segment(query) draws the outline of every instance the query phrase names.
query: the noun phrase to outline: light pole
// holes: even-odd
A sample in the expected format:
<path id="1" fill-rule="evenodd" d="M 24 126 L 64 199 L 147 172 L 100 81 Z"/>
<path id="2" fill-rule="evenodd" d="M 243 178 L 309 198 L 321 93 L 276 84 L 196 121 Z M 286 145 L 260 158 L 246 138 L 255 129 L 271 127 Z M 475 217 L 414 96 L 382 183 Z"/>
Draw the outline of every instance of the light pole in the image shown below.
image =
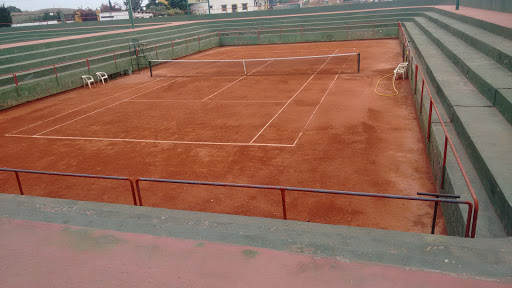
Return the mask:
<path id="1" fill-rule="evenodd" d="M 211 14 L 210 7 L 210 0 L 208 0 L 208 5 L 207 3 L 208 7 L 209 15 Z"/>
<path id="2" fill-rule="evenodd" d="M 129 17 L 131 22 L 132 28 L 133 30 L 134 28 L 134 23 L 133 16 L 132 7 L 131 0 L 128 0 L 129 12 L 128 10 L 129 14 Z"/>
<path id="3" fill-rule="evenodd" d="M 461 1 L 457 0 L 456 1 L 456 10 L 459 10 L 459 2 Z"/>

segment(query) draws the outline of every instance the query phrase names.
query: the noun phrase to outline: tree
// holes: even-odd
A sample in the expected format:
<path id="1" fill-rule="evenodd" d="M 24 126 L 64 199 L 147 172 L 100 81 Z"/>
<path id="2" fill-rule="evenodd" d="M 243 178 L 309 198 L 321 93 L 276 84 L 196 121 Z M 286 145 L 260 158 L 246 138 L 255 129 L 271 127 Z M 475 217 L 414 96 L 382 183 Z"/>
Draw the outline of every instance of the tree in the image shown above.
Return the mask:
<path id="1" fill-rule="evenodd" d="M 42 17 L 42 20 L 45 21 L 52 20 L 56 20 L 60 21 L 61 19 L 61 12 L 59 9 L 58 11 L 50 13 L 49 11 L 45 11 Z"/>
<path id="2" fill-rule="evenodd" d="M 171 8 L 178 9 L 183 11 L 187 11 L 187 0 L 167 0 L 168 3 Z"/>
<path id="3" fill-rule="evenodd" d="M 111 3 L 110 0 L 109 0 L 109 4 L 102 4 L 100 8 L 100 11 L 103 12 L 120 11 L 122 11 L 122 7 L 118 2 L 114 2 L 114 4 Z"/>
<path id="4" fill-rule="evenodd" d="M 75 11 L 78 12 L 79 12 L 81 16 L 83 22 L 94 21 L 98 21 L 97 15 L 95 11 L 90 8 L 85 8 L 87 9 L 79 9 Z"/>
<path id="5" fill-rule="evenodd" d="M 16 12 L 22 12 L 22 10 L 14 6 L 9 6 L 7 7 L 6 7 L 11 13 Z"/>
<path id="6" fill-rule="evenodd" d="M 132 10 L 135 11 L 140 11 L 142 7 L 142 0 L 131 0 Z M 128 0 L 124 0 L 124 5 L 126 8 L 127 11 L 129 9 L 129 5 Z"/>
<path id="7" fill-rule="evenodd" d="M 162 13 L 166 13 L 170 8 L 169 6 L 163 3 L 156 0 L 149 0 L 149 2 L 145 5 L 146 9 L 146 11 L 157 12 Z"/>
<path id="8" fill-rule="evenodd" d="M 10 11 L 6 8 L 4 4 L 1 6 L 0 7 L 0 27 L 11 27 L 12 23 L 12 18 L 10 14 Z"/>

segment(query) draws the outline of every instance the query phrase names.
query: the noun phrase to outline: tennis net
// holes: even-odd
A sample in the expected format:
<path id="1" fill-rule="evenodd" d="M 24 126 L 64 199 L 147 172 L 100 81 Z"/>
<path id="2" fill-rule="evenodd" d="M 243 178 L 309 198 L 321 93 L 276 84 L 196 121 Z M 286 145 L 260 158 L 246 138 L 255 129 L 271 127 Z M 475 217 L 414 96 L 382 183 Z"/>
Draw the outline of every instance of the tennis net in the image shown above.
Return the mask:
<path id="1" fill-rule="evenodd" d="M 278 58 L 215 60 L 186 60 L 182 59 L 166 60 L 150 60 L 150 73 L 151 77 L 211 77 L 234 76 L 244 76 L 301 75 L 324 74 L 347 74 L 360 72 L 360 53 L 347 53 L 345 54 L 340 54 L 309 56 Z"/>

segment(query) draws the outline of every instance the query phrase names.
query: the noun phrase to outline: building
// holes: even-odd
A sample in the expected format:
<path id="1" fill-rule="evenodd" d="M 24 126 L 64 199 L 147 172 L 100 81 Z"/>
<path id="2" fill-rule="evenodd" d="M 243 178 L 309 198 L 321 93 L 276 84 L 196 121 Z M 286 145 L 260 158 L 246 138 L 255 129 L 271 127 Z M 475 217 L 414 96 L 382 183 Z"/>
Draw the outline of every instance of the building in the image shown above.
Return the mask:
<path id="1" fill-rule="evenodd" d="M 129 16 L 128 11 L 112 11 L 110 12 L 100 12 L 98 15 L 99 20 L 101 21 L 116 20 L 129 19 Z M 136 18 L 152 18 L 153 14 L 150 12 L 139 11 L 141 12 L 133 12 L 133 17 Z"/>
<path id="2" fill-rule="evenodd" d="M 244 12 L 264 10 L 270 9 L 270 4 L 276 1 L 268 0 L 209 0 L 210 8 L 210 12 L 208 9 L 208 1 L 202 0 L 189 0 L 190 12 L 194 14 L 205 14 L 212 13 L 210 14 L 229 13 Z"/>

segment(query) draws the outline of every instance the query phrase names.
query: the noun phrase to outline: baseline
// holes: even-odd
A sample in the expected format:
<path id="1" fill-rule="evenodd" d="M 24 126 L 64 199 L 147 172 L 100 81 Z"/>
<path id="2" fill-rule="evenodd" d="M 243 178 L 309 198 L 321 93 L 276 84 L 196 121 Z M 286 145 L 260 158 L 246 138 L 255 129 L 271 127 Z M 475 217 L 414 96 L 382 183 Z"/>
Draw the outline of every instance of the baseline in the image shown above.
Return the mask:
<path id="1" fill-rule="evenodd" d="M 284 144 L 262 143 L 254 143 L 232 142 L 216 142 L 194 141 L 188 141 L 166 140 L 159 140 L 137 139 L 109 138 L 78 137 L 62 136 L 52 136 L 30 135 L 6 135 L 12 137 L 34 138 L 51 139 L 57 139 L 66 140 L 64 139 L 73 140 L 87 140 L 108 141 L 131 142 L 154 143 L 182 144 L 191 144 L 214 145 L 219 145 L 242 146 L 264 146 L 287 147 L 294 147 L 294 144 Z"/>

